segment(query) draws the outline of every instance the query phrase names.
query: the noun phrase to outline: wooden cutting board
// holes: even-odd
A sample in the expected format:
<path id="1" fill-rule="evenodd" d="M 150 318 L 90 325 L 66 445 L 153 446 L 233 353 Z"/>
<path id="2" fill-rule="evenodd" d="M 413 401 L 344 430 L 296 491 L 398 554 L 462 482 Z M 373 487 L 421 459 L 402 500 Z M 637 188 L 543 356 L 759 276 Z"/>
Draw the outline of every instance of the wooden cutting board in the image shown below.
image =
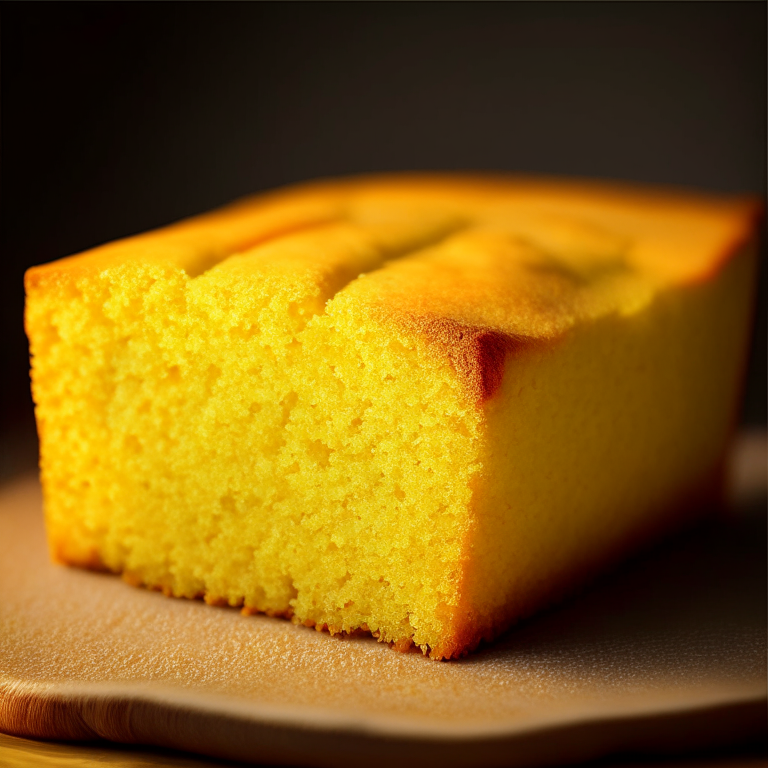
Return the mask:
<path id="1" fill-rule="evenodd" d="M 60 740 L 103 738 L 119 742 L 166 746 L 229 759 L 321 766 L 363 761 L 368 765 L 520 766 L 575 762 L 619 751 L 668 752 L 765 738 L 768 709 L 766 679 L 766 548 L 763 434 L 751 449 L 742 447 L 735 469 L 740 489 L 753 493 L 752 514 L 745 508 L 643 555 L 560 607 L 522 625 L 477 654 L 457 662 L 435 662 L 417 653 L 401 654 L 369 638 L 339 639 L 278 619 L 242 616 L 235 610 L 170 598 L 126 585 L 119 578 L 51 565 L 47 556 L 38 483 L 29 477 L 0 489 L 0 732 Z"/>

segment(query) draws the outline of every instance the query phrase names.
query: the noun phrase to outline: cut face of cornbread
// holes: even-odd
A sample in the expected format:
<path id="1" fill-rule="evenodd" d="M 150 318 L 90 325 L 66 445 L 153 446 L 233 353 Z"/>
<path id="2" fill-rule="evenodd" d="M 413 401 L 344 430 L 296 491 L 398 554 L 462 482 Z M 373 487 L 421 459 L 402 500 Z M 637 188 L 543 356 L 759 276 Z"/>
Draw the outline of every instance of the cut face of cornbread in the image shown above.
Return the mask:
<path id="1" fill-rule="evenodd" d="M 182 596 L 279 615 L 336 632 L 364 629 L 402 649 L 414 644 L 438 659 L 459 656 L 570 589 L 658 533 L 671 529 L 719 489 L 725 442 L 734 422 L 745 358 L 755 263 L 753 202 L 593 185 L 506 179 L 394 177 L 313 184 L 269 195 L 28 271 L 27 311 L 47 526 L 52 556 L 62 562 L 123 573 L 128 580 Z"/>

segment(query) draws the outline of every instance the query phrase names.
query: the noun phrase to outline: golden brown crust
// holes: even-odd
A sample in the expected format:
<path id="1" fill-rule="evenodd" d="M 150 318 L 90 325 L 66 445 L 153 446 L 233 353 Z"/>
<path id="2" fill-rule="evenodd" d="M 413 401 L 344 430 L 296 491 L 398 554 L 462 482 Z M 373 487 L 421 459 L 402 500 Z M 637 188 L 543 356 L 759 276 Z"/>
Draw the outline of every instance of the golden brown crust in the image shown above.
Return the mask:
<path id="1" fill-rule="evenodd" d="M 700 272 L 687 284 L 702 284 L 710 281 L 723 270 L 730 261 L 735 258 L 747 248 L 752 247 L 757 247 L 757 242 L 758 233 L 763 232 L 765 227 L 766 213 L 764 202 L 758 198 L 749 197 L 743 199 L 743 226 L 734 236 L 732 240 L 722 248 L 717 258 L 712 261 L 709 269 Z"/>
<path id="2" fill-rule="evenodd" d="M 90 548 L 86 551 L 76 550 L 70 545 L 67 540 L 62 538 L 56 539 L 49 537 L 49 550 L 52 561 L 56 563 L 70 565 L 97 572 L 114 572 L 104 564 L 100 555 L 95 547 Z"/>
<path id="3" fill-rule="evenodd" d="M 457 210 L 495 202 L 498 197 L 516 202 L 532 195 L 557 201 L 562 206 L 571 201 L 587 200 L 594 204 L 623 205 L 651 211 L 665 206 L 672 210 L 686 211 L 699 205 L 706 217 L 706 208 L 729 216 L 740 223 L 739 231 L 724 252 L 722 258 L 751 238 L 764 212 L 762 201 L 754 197 L 728 197 L 660 187 L 631 185 L 613 181 L 581 180 L 496 174 L 446 174 L 403 173 L 321 180 L 292 186 L 241 200 L 208 213 L 180 221 L 166 227 L 98 246 L 82 253 L 30 268 L 25 275 L 25 287 L 30 291 L 45 282 L 55 282 L 69 275 L 135 260 L 181 265 L 200 258 L 199 249 L 211 251 L 209 261 L 212 265 L 232 254 L 304 229 L 350 219 L 350 205 L 360 199 L 370 198 L 402 206 L 425 200 Z"/>
<path id="4" fill-rule="evenodd" d="M 503 379 L 506 355 L 511 351 L 523 345 L 524 340 L 487 328 L 463 326 L 455 321 L 445 318 L 436 318 L 414 323 L 430 340 L 432 344 L 439 346 L 451 361 L 459 377 L 475 402 L 481 404 L 493 396 L 500 387 Z"/>
<path id="5" fill-rule="evenodd" d="M 427 339 L 431 347 L 440 350 L 440 354 L 450 360 L 471 401 L 480 406 L 497 392 L 503 380 L 505 360 L 508 353 L 533 343 L 537 340 L 521 338 L 491 328 L 465 325 L 449 318 L 441 317 L 422 317 L 402 314 L 393 318 L 395 324 L 408 329 Z"/>

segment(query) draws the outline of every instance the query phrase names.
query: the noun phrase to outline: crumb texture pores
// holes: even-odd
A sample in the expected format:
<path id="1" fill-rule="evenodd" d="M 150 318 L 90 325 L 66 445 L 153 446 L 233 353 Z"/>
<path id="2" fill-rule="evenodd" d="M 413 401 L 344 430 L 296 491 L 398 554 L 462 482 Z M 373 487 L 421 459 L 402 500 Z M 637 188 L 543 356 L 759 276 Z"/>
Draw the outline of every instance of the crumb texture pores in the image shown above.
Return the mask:
<path id="1" fill-rule="evenodd" d="M 754 265 L 752 203 L 616 188 L 495 179 L 395 177 L 306 184 L 29 271 L 27 311 L 47 525 L 52 555 L 66 563 L 121 572 L 128 580 L 175 594 L 282 616 L 335 632 L 365 630 L 403 649 L 413 644 L 437 658 L 458 657 L 678 520 L 716 485 L 744 364 Z"/>

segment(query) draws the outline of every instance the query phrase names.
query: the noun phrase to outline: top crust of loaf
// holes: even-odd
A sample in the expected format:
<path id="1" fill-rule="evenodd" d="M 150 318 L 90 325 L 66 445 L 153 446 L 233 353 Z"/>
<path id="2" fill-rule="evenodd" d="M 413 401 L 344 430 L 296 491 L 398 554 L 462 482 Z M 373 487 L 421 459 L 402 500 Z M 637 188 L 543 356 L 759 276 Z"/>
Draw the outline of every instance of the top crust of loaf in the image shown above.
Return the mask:
<path id="1" fill-rule="evenodd" d="M 191 280 L 215 266 L 241 259 L 238 268 L 263 273 L 283 259 L 286 268 L 310 276 L 326 299 L 345 293 L 365 312 L 404 332 L 422 337 L 438 354 L 449 356 L 471 399 L 481 403 L 494 395 L 502 380 L 507 353 L 534 343 L 552 343 L 574 325 L 612 313 L 632 314 L 668 287 L 709 281 L 753 237 L 762 206 L 755 199 L 719 197 L 615 184 L 494 176 L 397 175 L 310 183 L 251 198 L 165 228 L 115 242 L 27 271 L 27 292 L 139 261 L 185 272 Z M 358 262 L 320 263 L 317 246 L 334 226 L 345 226 L 379 255 L 369 261 L 373 268 L 355 277 Z M 403 246 L 387 242 L 388 230 L 430 220 L 430 233 Z M 296 258 L 296 235 L 317 232 L 317 237 Z"/>

